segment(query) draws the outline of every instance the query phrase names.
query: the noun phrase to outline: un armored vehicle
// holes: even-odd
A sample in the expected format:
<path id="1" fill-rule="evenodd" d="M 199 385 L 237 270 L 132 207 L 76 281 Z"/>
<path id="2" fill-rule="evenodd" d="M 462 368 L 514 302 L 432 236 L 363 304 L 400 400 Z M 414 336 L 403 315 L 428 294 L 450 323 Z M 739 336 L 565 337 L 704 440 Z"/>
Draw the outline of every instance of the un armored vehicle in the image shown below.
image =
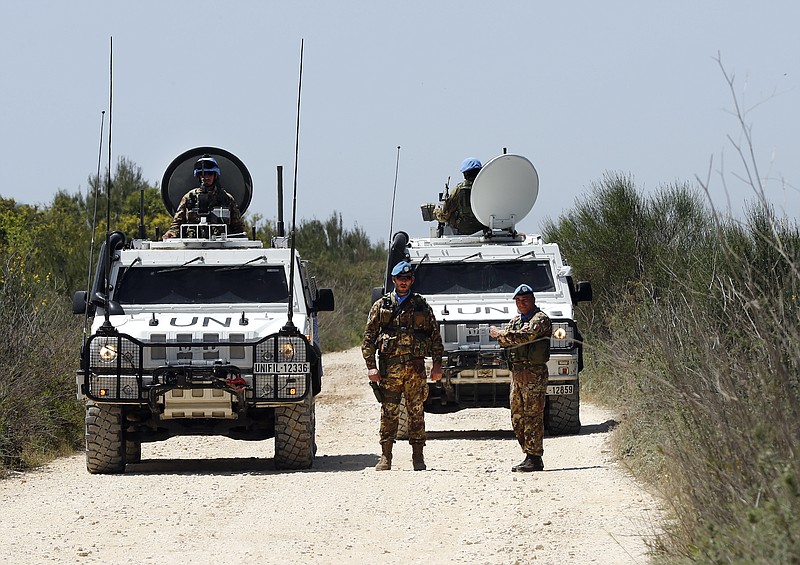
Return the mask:
<path id="1" fill-rule="evenodd" d="M 471 205 L 476 218 L 488 228 L 476 234 L 455 234 L 447 225 L 432 225 L 429 237 L 411 238 L 404 232 L 395 233 L 390 247 L 388 266 L 405 259 L 416 269 L 413 291 L 424 296 L 439 322 L 445 349 L 442 381 L 428 383 L 429 393 L 424 409 L 434 414 L 479 407 L 508 407 L 511 377 L 504 351 L 489 334 L 490 325 L 501 327 L 517 313 L 511 295 L 518 284 L 525 283 L 533 288 L 537 304 L 553 321 L 545 414 L 545 428 L 553 435 L 578 433 L 580 429 L 580 373 L 583 367 L 582 339 L 573 308 L 581 301 L 591 300 L 591 285 L 588 281 L 574 282 L 572 271 L 555 243 L 545 243 L 540 235 L 518 233 L 514 226 L 530 212 L 538 194 L 538 174 L 530 161 L 519 155 L 504 154 L 490 161 L 481 169 L 472 186 Z M 433 221 L 433 203 L 422 207 L 424 220 Z M 391 279 L 387 276 L 384 288 L 391 289 Z M 373 299 L 385 290 L 379 287 L 373 293 Z"/>
<path id="2" fill-rule="evenodd" d="M 92 327 L 83 344 L 76 393 L 86 404 L 86 464 L 90 473 L 118 473 L 141 459 L 141 444 L 183 435 L 218 435 L 241 440 L 275 439 L 274 462 L 278 469 L 299 469 L 311 467 L 315 452 L 315 397 L 322 387 L 322 363 L 316 313 L 334 309 L 332 290 L 318 289 L 307 262 L 301 259 L 282 232 L 281 194 L 279 186 L 279 234 L 268 247 L 244 234 L 227 234 L 226 210 L 201 210 L 199 224 L 183 224 L 177 238 L 150 240 L 141 235 L 130 240 L 120 232 L 112 232 L 103 243 L 91 290 L 76 292 L 72 311 L 85 314 Z M 202 155 L 211 155 L 220 164 L 222 185 L 234 198 L 243 214 L 253 196 L 250 172 L 238 158 L 223 149 L 202 146 L 179 155 L 166 170 L 160 190 L 168 212 L 173 215 L 183 195 L 197 185 L 192 165 Z"/>

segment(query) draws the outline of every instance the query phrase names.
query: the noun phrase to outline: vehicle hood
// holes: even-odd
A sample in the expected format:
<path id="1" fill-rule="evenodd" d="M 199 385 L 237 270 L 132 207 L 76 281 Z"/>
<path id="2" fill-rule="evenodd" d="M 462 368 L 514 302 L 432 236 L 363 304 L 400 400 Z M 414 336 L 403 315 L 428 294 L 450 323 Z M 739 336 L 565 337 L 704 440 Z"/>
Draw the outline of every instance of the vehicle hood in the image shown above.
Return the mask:
<path id="1" fill-rule="evenodd" d="M 205 339 L 225 339 L 232 334 L 243 335 L 245 341 L 256 340 L 278 332 L 287 322 L 286 313 L 252 312 L 233 311 L 223 312 L 197 312 L 174 312 L 157 314 L 147 313 L 111 316 L 110 322 L 118 332 L 126 334 L 143 341 L 147 341 L 154 335 L 158 335 L 160 339 L 176 339 L 180 336 L 190 335 L 194 338 L 201 338 L 210 334 L 217 335 Z M 96 320 L 95 325 L 103 322 Z"/>

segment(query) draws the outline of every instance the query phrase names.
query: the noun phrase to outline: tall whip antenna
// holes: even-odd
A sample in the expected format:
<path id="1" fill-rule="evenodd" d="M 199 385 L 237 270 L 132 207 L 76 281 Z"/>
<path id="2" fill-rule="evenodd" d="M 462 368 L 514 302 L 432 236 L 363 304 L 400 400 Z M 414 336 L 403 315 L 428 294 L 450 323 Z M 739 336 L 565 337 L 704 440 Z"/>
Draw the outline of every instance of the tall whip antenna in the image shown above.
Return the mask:
<path id="1" fill-rule="evenodd" d="M 287 323 L 281 330 L 287 333 L 297 333 L 297 329 L 294 325 L 292 320 L 293 316 L 294 274 L 295 253 L 296 245 L 296 214 L 297 192 L 298 158 L 299 160 L 299 138 L 300 116 L 302 82 L 303 62 L 304 42 L 301 38 L 300 62 L 298 86 L 296 122 L 295 163 L 294 165 L 292 217 L 289 286 Z"/>
<path id="2" fill-rule="evenodd" d="M 397 187 L 398 176 L 399 166 L 400 146 L 397 146 L 396 165 L 394 182 L 391 211 L 390 217 L 389 232 L 388 242 L 387 246 L 390 246 L 391 244 L 393 225 L 393 221 L 395 206 L 396 191 Z"/>
<path id="3" fill-rule="evenodd" d="M 105 277 L 104 300 L 104 312 L 105 320 L 102 326 L 98 330 L 99 333 L 111 333 L 114 329 L 110 322 L 109 303 L 110 299 L 109 295 L 110 291 L 110 258 L 112 254 L 110 247 L 111 185 L 112 127 L 113 78 L 113 37 L 110 37 L 109 52 L 109 121 L 107 151 L 108 155 L 106 186 L 107 209 L 105 242 L 104 273 Z"/>
<path id="4" fill-rule="evenodd" d="M 387 248 L 390 249 L 390 255 L 391 257 L 392 236 L 396 194 L 398 176 L 399 166 L 400 146 L 397 146 L 396 165 L 391 209 L 389 229 L 389 234 Z M 389 280 L 389 271 L 391 267 L 388 260 L 385 272 L 384 281 Z M 389 290 L 387 284 L 387 292 Z"/>
<path id="5" fill-rule="evenodd" d="M 95 233 L 97 218 L 97 211 L 98 195 L 100 183 L 100 174 L 102 155 L 105 111 L 101 111 L 101 124 L 96 177 L 96 181 L 94 189 L 94 207 L 91 225 L 91 234 L 87 273 L 87 298 L 91 290 L 91 274 L 95 242 Z M 89 303 L 87 299 L 84 321 L 83 335 L 85 343 L 88 333 Z"/>

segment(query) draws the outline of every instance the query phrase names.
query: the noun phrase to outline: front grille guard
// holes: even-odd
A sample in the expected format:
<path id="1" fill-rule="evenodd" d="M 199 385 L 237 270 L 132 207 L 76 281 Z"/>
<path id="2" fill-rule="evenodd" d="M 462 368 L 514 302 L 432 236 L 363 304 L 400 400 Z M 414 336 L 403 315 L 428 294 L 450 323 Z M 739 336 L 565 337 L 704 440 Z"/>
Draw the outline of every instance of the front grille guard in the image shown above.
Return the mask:
<path id="1" fill-rule="evenodd" d="M 254 342 L 193 340 L 189 341 L 145 342 L 126 334 L 116 333 L 109 335 L 95 334 L 88 339 L 82 353 L 81 370 L 84 376 L 83 391 L 89 399 L 99 402 L 146 403 L 154 407 L 170 389 L 223 389 L 237 398 L 240 408 L 244 410 L 248 402 L 293 402 L 302 400 L 311 392 L 311 372 L 317 358 L 307 338 L 301 334 L 273 334 Z M 230 356 L 231 350 L 243 359 L 237 364 L 220 357 L 215 359 L 208 352 L 218 352 Z M 292 372 L 276 372 L 280 366 Z M 302 373 L 296 371 L 306 368 L 308 372 Z M 260 369 L 254 373 L 254 364 Z"/>
<path id="2" fill-rule="evenodd" d="M 451 323 L 441 323 L 440 330 L 445 348 L 449 355 L 457 356 L 462 353 L 470 353 L 487 357 L 496 356 L 502 356 L 502 349 L 495 338 L 489 337 L 489 327 L 493 324 L 486 322 Z M 553 334 L 550 345 L 551 353 L 567 353 L 581 347 L 582 338 L 575 321 L 567 318 L 552 318 Z M 495 323 L 499 327 L 504 327 L 503 323 Z"/>
<path id="3" fill-rule="evenodd" d="M 444 369 L 456 370 L 473 369 L 477 370 L 486 369 L 509 369 L 507 358 L 507 349 L 501 348 L 497 345 L 496 340 L 491 338 L 497 348 L 489 349 L 456 349 L 446 352 L 447 363 Z M 557 354 L 572 353 L 577 348 L 580 356 L 582 347 L 582 337 L 577 328 L 577 324 L 573 320 L 556 318 L 551 321 L 554 333 L 559 329 L 563 330 L 564 338 L 551 337 L 550 354 Z"/>

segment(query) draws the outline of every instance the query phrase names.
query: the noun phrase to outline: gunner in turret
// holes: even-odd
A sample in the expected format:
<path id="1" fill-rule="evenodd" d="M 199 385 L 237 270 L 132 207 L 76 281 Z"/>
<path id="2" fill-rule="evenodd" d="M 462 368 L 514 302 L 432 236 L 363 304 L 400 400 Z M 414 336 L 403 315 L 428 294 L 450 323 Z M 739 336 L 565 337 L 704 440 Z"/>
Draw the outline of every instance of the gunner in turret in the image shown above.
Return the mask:
<path id="1" fill-rule="evenodd" d="M 176 211 L 171 225 L 168 231 L 164 234 L 163 239 L 178 237 L 180 233 L 180 225 L 185 224 L 199 224 L 202 216 L 210 224 L 228 223 L 228 235 L 234 235 L 243 234 L 246 230 L 236 202 L 232 195 L 223 189 L 218 182 L 221 173 L 217 160 L 207 154 L 196 161 L 194 168 L 194 176 L 200 181 L 200 186 L 188 192 L 182 199 Z M 221 218 L 214 213 L 213 209 L 222 209 L 222 213 L 229 217 Z"/>
<path id="2" fill-rule="evenodd" d="M 435 219 L 451 226 L 455 233 L 468 235 L 489 228 L 481 223 L 474 215 L 471 205 L 471 191 L 473 183 L 482 167 L 481 162 L 476 158 L 467 158 L 461 164 L 460 171 L 464 175 L 464 180 L 457 184 L 450 195 L 445 200 L 441 208 L 436 208 L 434 212 Z"/>

